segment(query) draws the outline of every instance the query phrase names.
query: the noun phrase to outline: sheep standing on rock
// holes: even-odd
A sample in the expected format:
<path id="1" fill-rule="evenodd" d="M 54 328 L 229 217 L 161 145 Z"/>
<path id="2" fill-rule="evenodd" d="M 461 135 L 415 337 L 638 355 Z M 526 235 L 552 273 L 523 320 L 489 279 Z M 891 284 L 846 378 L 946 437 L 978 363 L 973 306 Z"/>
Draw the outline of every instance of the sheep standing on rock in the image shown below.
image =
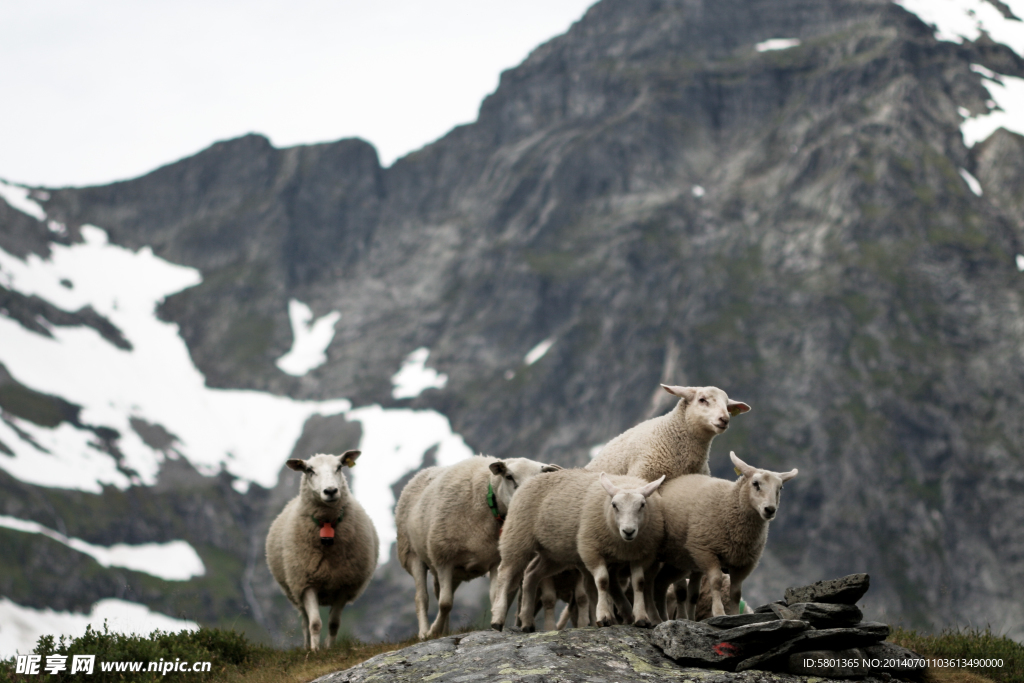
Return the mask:
<path id="1" fill-rule="evenodd" d="M 344 465 L 352 468 L 361 451 L 349 450 L 340 456 L 317 454 L 307 460 L 291 459 L 286 462 L 288 467 L 303 474 L 298 495 L 289 502 L 271 525 L 266 542 L 267 561 L 271 572 L 287 597 L 298 610 L 302 621 L 304 646 L 312 651 L 319 648 L 322 625 L 319 605 L 330 605 L 328 647 L 336 640 L 342 608 L 357 598 L 369 583 L 377 566 L 379 542 L 373 523 L 362 507 L 351 495 L 341 470 Z"/>
<path id="2" fill-rule="evenodd" d="M 651 626 L 644 600 L 644 572 L 655 559 L 664 532 L 659 497 L 653 495 L 665 477 L 649 483 L 634 477 L 615 476 L 584 470 L 564 470 L 554 474 L 534 479 L 522 487 L 511 505 L 505 531 L 500 542 L 501 560 L 492 608 L 492 628 L 502 631 L 508 606 L 507 589 L 518 584 L 529 564 L 530 568 L 523 581 L 520 616 L 524 631 L 534 630 L 534 610 L 537 584 L 544 578 L 568 569 L 584 568 L 593 576 L 598 592 L 596 618 L 601 626 L 616 624 L 612 606 L 610 565 L 628 563 L 635 597 L 632 611 L 634 623 L 639 626 Z M 576 595 L 580 621 L 585 621 L 589 602 L 585 590 L 578 590 Z"/>
<path id="3" fill-rule="evenodd" d="M 436 637 L 448 632 L 454 592 L 460 584 L 490 573 L 492 605 L 495 598 L 495 575 L 500 559 L 498 545 L 503 523 L 511 501 L 518 488 L 538 474 L 562 470 L 559 466 L 546 464 L 523 458 L 501 460 L 486 456 L 474 456 L 448 467 L 432 467 L 419 472 L 402 490 L 396 508 L 397 549 L 399 561 L 416 581 L 416 605 L 420 639 Z M 433 624 L 428 626 L 427 612 L 428 600 L 426 573 L 428 569 L 435 577 L 435 594 L 438 600 L 438 613 Z"/>
<path id="4" fill-rule="evenodd" d="M 730 457 L 740 476 L 734 482 L 702 475 L 686 475 L 667 482 L 661 489 L 665 540 L 658 558 L 666 562 L 658 577 L 657 595 L 663 600 L 667 584 L 689 574 L 685 606 L 686 617 L 694 620 L 703 576 L 711 595 L 711 610 L 714 617 L 726 614 L 722 597 L 724 581 L 723 569 L 727 570 L 730 578 L 729 597 L 732 605 L 739 606 L 742 595 L 742 583 L 758 564 L 765 546 L 770 522 L 777 514 L 783 484 L 798 474 L 797 468 L 782 474 L 749 466 L 731 451 Z"/>
<path id="5" fill-rule="evenodd" d="M 708 460 L 711 441 L 728 428 L 731 417 L 750 411 L 750 405 L 729 399 L 726 392 L 716 387 L 685 387 L 661 385 L 668 392 L 680 398 L 675 408 L 667 414 L 643 422 L 624 432 L 604 446 L 586 468 L 611 474 L 626 474 L 650 481 L 664 475 L 669 479 L 688 474 L 710 474 Z"/>

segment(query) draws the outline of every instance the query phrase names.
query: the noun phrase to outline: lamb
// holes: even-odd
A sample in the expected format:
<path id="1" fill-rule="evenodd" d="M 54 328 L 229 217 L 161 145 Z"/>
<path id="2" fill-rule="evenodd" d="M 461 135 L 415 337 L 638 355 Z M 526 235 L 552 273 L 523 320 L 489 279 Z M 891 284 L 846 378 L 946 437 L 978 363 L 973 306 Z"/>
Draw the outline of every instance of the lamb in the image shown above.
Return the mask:
<path id="1" fill-rule="evenodd" d="M 750 405 L 729 399 L 726 392 L 716 387 L 685 387 L 660 385 L 668 392 L 681 399 L 670 413 L 643 422 L 624 432 L 604 446 L 595 458 L 585 468 L 589 470 L 601 471 L 611 474 L 625 474 L 649 481 L 664 475 L 670 480 L 683 475 L 696 473 L 710 475 L 708 460 L 711 441 L 728 428 L 731 417 L 750 411 Z"/>
<path id="2" fill-rule="evenodd" d="M 266 542 L 267 563 L 272 574 L 301 616 L 304 647 L 314 651 L 319 648 L 322 625 L 319 605 L 330 605 L 328 649 L 337 637 L 342 609 L 361 595 L 369 583 L 377 566 L 379 541 L 374 525 L 362 506 L 352 497 L 342 470 L 343 466 L 352 467 L 361 452 L 357 450 L 349 450 L 340 455 L 317 454 L 307 460 L 289 459 L 286 464 L 290 469 L 303 473 L 298 494 L 289 502 L 271 525 Z"/>
<path id="3" fill-rule="evenodd" d="M 729 593 L 731 612 L 741 603 L 743 580 L 757 567 L 765 546 L 770 522 L 777 514 L 783 484 L 798 475 L 797 468 L 783 474 L 756 468 L 742 461 L 733 451 L 730 457 L 740 476 L 735 482 L 698 474 L 681 476 L 668 482 L 661 489 L 665 539 L 659 558 L 665 562 L 657 581 L 656 594 L 664 597 L 667 584 L 682 576 L 689 575 L 685 606 L 686 617 L 694 620 L 703 576 L 711 596 L 711 610 L 714 617 L 726 614 L 723 603 L 724 569 L 728 571 L 730 580 Z"/>
<path id="4" fill-rule="evenodd" d="M 634 477 L 608 475 L 584 470 L 564 470 L 526 483 L 513 500 L 500 544 L 501 559 L 492 606 L 491 628 L 502 631 L 508 604 L 507 589 L 516 585 L 536 554 L 537 559 L 523 580 L 520 616 L 524 631 L 534 631 L 534 607 L 537 584 L 543 578 L 571 568 L 586 569 L 595 581 L 598 593 L 596 615 L 599 624 L 604 626 L 616 623 L 611 604 L 609 564 L 629 563 L 635 601 L 632 610 L 634 624 L 643 627 L 651 626 L 644 600 L 644 573 L 654 560 L 664 535 L 659 496 L 653 495 L 665 478 L 648 483 Z M 580 580 L 576 594 L 580 622 L 587 620 L 589 598 Z"/>
<path id="5" fill-rule="evenodd" d="M 489 573 L 491 580 L 491 599 L 493 604 L 496 572 L 500 559 L 498 545 L 503 523 L 513 496 L 520 487 L 537 475 L 562 470 L 559 466 L 518 458 L 501 460 L 486 456 L 474 456 L 448 467 L 432 467 L 419 472 L 403 489 L 395 509 L 399 560 L 416 581 L 416 605 L 420 639 L 440 636 L 448 631 L 454 591 L 464 582 Z M 435 594 L 438 600 L 438 615 L 428 627 L 427 610 L 429 598 L 427 591 L 426 573 L 428 568 L 435 578 Z"/>

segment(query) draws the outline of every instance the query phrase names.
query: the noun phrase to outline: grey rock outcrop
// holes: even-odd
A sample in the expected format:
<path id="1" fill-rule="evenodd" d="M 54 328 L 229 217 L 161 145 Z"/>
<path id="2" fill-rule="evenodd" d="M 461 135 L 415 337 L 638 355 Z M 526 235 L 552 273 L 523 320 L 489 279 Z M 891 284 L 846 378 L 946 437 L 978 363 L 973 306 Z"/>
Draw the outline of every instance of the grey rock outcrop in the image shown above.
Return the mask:
<path id="1" fill-rule="evenodd" d="M 824 603 L 853 605 L 865 595 L 870 587 L 870 579 L 868 575 L 861 573 L 830 580 L 816 582 L 808 586 L 786 589 L 785 598 L 787 605 L 791 607 L 798 603 Z"/>
<path id="2" fill-rule="evenodd" d="M 861 622 L 863 617 L 861 610 L 854 605 L 822 603 L 797 603 L 789 605 L 788 610 L 794 614 L 796 618 L 807 622 L 816 628 L 825 628 L 849 626 Z"/>
<path id="3" fill-rule="evenodd" d="M 315 683 L 418 683 L 427 680 L 439 683 L 450 683 L 506 681 L 513 683 L 648 683 L 652 681 L 700 681 L 704 683 L 803 683 L 807 677 L 761 671 L 732 673 L 678 665 L 651 644 L 652 632 L 627 626 L 592 628 L 530 634 L 484 631 L 427 642 L 375 657 L 357 666 L 316 679 Z"/>

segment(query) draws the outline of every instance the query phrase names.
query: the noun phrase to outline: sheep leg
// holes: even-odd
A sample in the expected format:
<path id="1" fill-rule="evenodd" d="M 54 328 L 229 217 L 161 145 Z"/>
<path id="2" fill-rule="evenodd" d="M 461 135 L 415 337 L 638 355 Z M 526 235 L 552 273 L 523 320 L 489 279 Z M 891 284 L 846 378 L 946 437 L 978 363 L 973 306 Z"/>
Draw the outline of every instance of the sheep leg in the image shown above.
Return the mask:
<path id="1" fill-rule="evenodd" d="M 614 566 L 610 573 L 609 591 L 615 607 L 620 617 L 619 623 L 631 624 L 633 620 L 632 614 L 633 608 L 623 591 L 620 581 L 620 566 Z"/>
<path id="2" fill-rule="evenodd" d="M 647 609 L 647 603 L 646 599 L 649 592 L 646 585 L 646 571 L 649 568 L 640 563 L 630 563 L 630 576 L 632 585 L 634 602 L 632 615 L 634 625 L 641 628 L 652 628 L 654 624 L 649 617 Z"/>
<path id="3" fill-rule="evenodd" d="M 730 579 L 729 595 L 731 602 L 737 614 L 741 613 L 740 609 L 740 605 L 742 597 L 742 584 L 745 579 L 751 572 L 753 568 L 742 568 L 744 569 L 731 568 Z"/>
<path id="4" fill-rule="evenodd" d="M 443 635 L 446 631 L 453 602 L 453 567 L 449 565 L 442 565 L 436 568 L 436 575 L 438 583 L 438 612 L 434 622 L 427 634 L 427 638 L 435 638 Z"/>
<path id="5" fill-rule="evenodd" d="M 518 586 L 528 565 L 535 554 L 531 548 L 529 553 L 509 551 L 502 559 L 498 569 L 498 578 L 492 601 L 492 607 L 491 628 L 498 631 L 503 630 L 508 608 L 514 597 Z"/>
<path id="6" fill-rule="evenodd" d="M 655 625 L 664 621 L 659 610 L 655 597 L 655 580 L 662 564 L 655 562 L 645 570 L 644 579 L 644 594 L 645 606 L 652 624 Z"/>
<path id="7" fill-rule="evenodd" d="M 541 581 L 541 603 L 545 613 L 544 624 L 544 631 L 555 631 L 555 608 L 557 600 L 557 595 L 553 577 L 547 577 Z"/>
<path id="8" fill-rule="evenodd" d="M 724 616 L 726 613 L 722 599 L 722 591 L 724 579 L 724 575 L 719 566 L 716 564 L 708 568 L 706 574 L 712 602 L 712 616 Z"/>
<path id="9" fill-rule="evenodd" d="M 565 629 L 568 624 L 570 619 L 573 618 L 573 605 L 576 603 L 575 598 L 573 598 L 571 603 L 567 603 L 564 608 L 555 626 L 555 629 L 560 631 Z M 578 624 L 578 615 L 573 621 Z"/>
<path id="10" fill-rule="evenodd" d="M 304 590 L 302 596 L 304 609 L 307 616 L 309 625 L 308 629 L 309 643 L 309 648 L 312 652 L 318 650 L 320 645 L 320 636 L 322 628 L 322 623 L 319 611 L 319 602 L 316 589 L 311 587 Z"/>
<path id="11" fill-rule="evenodd" d="M 686 600 L 684 608 L 685 614 L 685 618 L 691 620 L 696 620 L 697 605 L 700 597 L 700 590 L 703 574 L 696 572 L 691 572 L 689 576 L 686 594 Z"/>
<path id="12" fill-rule="evenodd" d="M 527 568 L 522 583 L 519 614 L 523 631 L 527 633 L 535 632 L 535 607 L 538 584 L 544 579 L 549 577 L 556 573 L 561 567 L 551 562 L 542 555 L 538 554 Z M 554 589 L 552 584 L 552 593 Z"/>
<path id="13" fill-rule="evenodd" d="M 662 565 L 661 569 L 657 572 L 653 587 L 654 602 L 654 606 L 661 614 L 665 619 L 669 619 L 673 616 L 668 607 L 667 600 L 669 588 L 684 574 L 676 568 L 666 563 Z M 673 601 L 677 600 L 677 594 L 673 592 Z"/>
<path id="14" fill-rule="evenodd" d="M 588 563 L 587 568 L 593 576 L 596 584 L 598 596 L 596 613 L 597 619 L 597 625 L 602 627 L 616 625 L 616 621 L 612 607 L 613 599 L 609 591 L 614 578 L 609 575 L 608 567 L 602 558 L 594 562 Z"/>
<path id="15" fill-rule="evenodd" d="M 672 620 L 676 618 L 677 601 L 676 584 L 673 583 L 669 585 L 665 595 L 665 604 L 664 606 L 666 610 L 664 616 L 666 620 Z"/>
<path id="16" fill-rule="evenodd" d="M 328 631 L 327 648 L 332 647 L 335 643 L 340 626 L 340 616 L 345 605 L 345 600 L 342 599 L 334 603 L 331 608 L 328 619 Z"/>
<path id="17" fill-rule="evenodd" d="M 416 610 L 418 622 L 418 637 L 422 640 L 426 638 L 429 627 L 428 615 L 429 601 L 429 596 L 427 584 L 427 566 L 417 557 L 412 557 L 411 561 L 414 579 L 416 588 L 415 599 Z"/>
<path id="18" fill-rule="evenodd" d="M 309 624 L 309 620 L 305 610 L 304 606 L 300 605 L 297 608 L 301 619 L 303 639 L 303 648 L 308 650 L 310 646 Z"/>

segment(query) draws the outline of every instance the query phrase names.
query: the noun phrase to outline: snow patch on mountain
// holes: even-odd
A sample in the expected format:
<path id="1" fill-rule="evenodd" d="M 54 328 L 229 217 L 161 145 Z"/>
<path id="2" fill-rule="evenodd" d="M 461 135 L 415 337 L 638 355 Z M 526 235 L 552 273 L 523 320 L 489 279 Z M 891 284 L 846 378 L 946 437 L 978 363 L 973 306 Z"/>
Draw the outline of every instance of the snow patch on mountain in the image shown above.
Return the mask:
<path id="1" fill-rule="evenodd" d="M 424 391 L 429 388 L 443 389 L 447 383 L 447 375 L 426 367 L 426 362 L 429 357 L 429 350 L 425 347 L 420 347 L 409 354 L 398 371 L 392 378 L 393 389 L 392 396 L 396 399 L 413 398 L 417 397 Z"/>
<path id="2" fill-rule="evenodd" d="M 0 515 L 0 527 L 23 532 L 43 535 L 93 558 L 103 567 L 115 566 L 146 573 L 170 581 L 185 581 L 205 574 L 205 566 L 195 549 L 186 541 L 178 540 L 165 543 L 148 543 L 135 545 L 117 544 L 108 547 L 92 544 L 77 538 L 67 536 L 35 522 L 8 516 Z"/>
<path id="3" fill-rule="evenodd" d="M 966 40 L 975 41 L 985 34 L 1024 57 L 1024 4 L 1024 0 L 1002 0 L 1015 18 L 1008 18 L 992 3 L 982 0 L 892 0 L 897 4 L 916 15 L 925 23 L 933 27 L 936 39 L 961 44 Z M 972 69 L 986 78 L 985 84 L 992 98 L 990 112 L 974 117 L 967 116 L 961 127 L 965 144 L 969 147 L 985 139 L 1000 127 L 1024 135 L 1024 79 L 1012 76 L 998 75 L 979 65 L 974 65 Z"/>
<path id="4" fill-rule="evenodd" d="M 335 333 L 335 326 L 342 314 L 335 311 L 315 320 L 311 307 L 295 299 L 290 299 L 289 304 L 289 316 L 293 333 L 293 344 L 290 350 L 276 361 L 276 365 L 285 373 L 295 376 L 302 376 L 322 365 L 327 361 L 326 351 L 333 340 Z"/>
<path id="5" fill-rule="evenodd" d="M 0 657 L 4 658 L 32 652 L 39 636 L 43 634 L 52 635 L 58 640 L 63 635 L 73 638 L 84 635 L 87 625 L 102 633 L 105 626 L 113 633 L 147 635 L 156 630 L 175 633 L 185 630 L 198 630 L 199 626 L 195 622 L 177 619 L 149 610 L 146 606 L 117 599 L 105 599 L 94 604 L 89 614 L 80 614 L 43 609 L 37 609 L 21 606 L 4 597 L 0 597 Z"/>

